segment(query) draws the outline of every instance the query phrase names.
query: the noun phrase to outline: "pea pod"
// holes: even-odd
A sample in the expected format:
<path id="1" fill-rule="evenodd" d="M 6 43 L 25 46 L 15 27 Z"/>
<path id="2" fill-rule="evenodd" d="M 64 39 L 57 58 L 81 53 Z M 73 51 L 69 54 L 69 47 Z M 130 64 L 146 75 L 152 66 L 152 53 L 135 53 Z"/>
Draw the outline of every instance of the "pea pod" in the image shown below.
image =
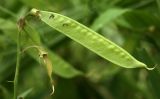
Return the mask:
<path id="1" fill-rule="evenodd" d="M 109 60 L 109 61 L 122 67 L 129 68 L 145 67 L 146 69 L 151 70 L 154 68 L 148 68 L 147 65 L 141 62 L 136 59 L 126 51 L 122 48 L 117 45 L 104 37 L 100 35 L 94 31 L 76 21 L 68 17 L 52 12 L 45 11 L 41 11 L 36 9 L 32 9 L 31 12 L 32 15 L 34 15 L 50 26 L 56 30 L 60 32 L 77 42 L 94 52 L 105 59 Z"/>

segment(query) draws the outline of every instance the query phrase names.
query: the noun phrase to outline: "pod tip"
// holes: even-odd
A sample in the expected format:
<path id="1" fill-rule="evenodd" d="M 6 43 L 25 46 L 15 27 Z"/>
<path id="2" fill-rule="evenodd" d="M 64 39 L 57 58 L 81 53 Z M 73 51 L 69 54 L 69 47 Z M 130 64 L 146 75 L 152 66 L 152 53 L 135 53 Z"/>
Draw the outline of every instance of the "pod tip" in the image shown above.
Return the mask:
<path id="1" fill-rule="evenodd" d="M 157 63 L 154 67 L 150 67 L 152 68 L 146 66 L 146 69 L 149 70 L 153 70 L 157 67 Z"/>
<path id="2" fill-rule="evenodd" d="M 50 95 L 53 95 L 54 93 L 54 85 L 52 85 L 52 91 Z"/>

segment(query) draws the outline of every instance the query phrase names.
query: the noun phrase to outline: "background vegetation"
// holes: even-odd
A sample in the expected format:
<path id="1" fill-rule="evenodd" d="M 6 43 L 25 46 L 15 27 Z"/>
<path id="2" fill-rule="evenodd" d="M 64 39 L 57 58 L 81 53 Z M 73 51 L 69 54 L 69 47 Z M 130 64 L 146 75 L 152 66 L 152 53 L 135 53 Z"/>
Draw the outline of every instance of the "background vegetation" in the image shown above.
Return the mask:
<path id="1" fill-rule="evenodd" d="M 119 67 L 105 60 L 89 50 L 72 40 L 60 33 L 52 29 L 43 23 L 31 18 L 31 21 L 27 30 L 28 35 L 23 35 L 21 42 L 23 48 L 28 46 L 35 45 L 35 42 L 29 40 L 30 36 L 43 45 L 50 52 L 51 60 L 56 60 L 53 64 L 53 78 L 55 85 L 55 92 L 53 96 L 50 96 L 51 90 L 48 77 L 43 65 L 39 60 L 38 53 L 34 50 L 32 50 L 22 53 L 22 57 L 20 67 L 20 71 L 18 87 L 18 96 L 26 96 L 25 99 L 160 99 L 160 72 L 159 67 L 151 71 L 142 68 L 134 69 L 127 69 Z M 17 20 L 21 17 L 28 13 L 31 8 L 36 8 L 38 9 L 56 12 L 68 16 L 91 28 L 112 41 L 121 46 L 139 60 L 152 67 L 156 64 L 160 64 L 160 17 L 159 19 L 160 11 L 160 0 L 1 0 L 0 3 L 0 99 L 11 99 L 13 96 L 13 81 L 15 72 L 16 56 L 16 37 L 18 33 L 17 30 Z M 40 40 L 37 38 L 40 37 Z"/>

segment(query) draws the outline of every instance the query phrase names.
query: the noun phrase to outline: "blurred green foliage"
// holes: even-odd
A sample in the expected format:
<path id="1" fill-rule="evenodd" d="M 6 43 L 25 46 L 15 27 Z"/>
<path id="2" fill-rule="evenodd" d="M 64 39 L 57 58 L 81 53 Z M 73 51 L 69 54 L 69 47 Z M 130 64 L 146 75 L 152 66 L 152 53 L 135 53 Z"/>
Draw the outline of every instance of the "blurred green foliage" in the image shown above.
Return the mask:
<path id="1" fill-rule="evenodd" d="M 38 55 L 35 50 L 29 50 L 22 54 L 22 55 L 18 88 L 18 95 L 27 99 L 160 99 L 160 68 L 158 67 L 152 71 L 148 71 L 145 69 L 140 68 L 136 69 L 126 69 L 118 67 L 111 63 L 103 59 L 94 53 L 68 38 L 62 34 L 56 31 L 53 31 L 51 28 L 35 19 L 30 19 L 29 25 L 26 29 L 26 34 L 24 33 L 21 44 L 23 48 L 37 44 L 45 46 L 53 63 L 53 78 L 55 85 L 55 92 L 53 96 L 49 96 L 51 90 L 48 77 L 44 67 L 39 61 Z M 133 55 L 134 57 L 152 67 L 156 64 L 160 65 L 160 17 L 159 19 L 160 11 L 160 0 L 1 0 L 0 3 L 0 99 L 11 99 L 13 96 L 13 83 L 8 81 L 13 81 L 15 72 L 16 56 L 16 47 L 17 25 L 17 20 L 25 15 L 32 8 L 34 8 L 56 12 L 68 16 L 91 28 L 112 41 L 121 46 Z M 33 40 L 28 39 L 32 36 Z M 36 39 L 36 43 L 32 41 Z"/>

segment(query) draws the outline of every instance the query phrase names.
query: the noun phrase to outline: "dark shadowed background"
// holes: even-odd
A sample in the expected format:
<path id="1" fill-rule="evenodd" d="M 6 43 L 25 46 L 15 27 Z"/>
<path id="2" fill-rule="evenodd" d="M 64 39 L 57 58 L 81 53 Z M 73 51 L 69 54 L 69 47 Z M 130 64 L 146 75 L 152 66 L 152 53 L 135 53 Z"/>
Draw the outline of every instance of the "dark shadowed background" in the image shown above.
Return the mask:
<path id="1" fill-rule="evenodd" d="M 122 68 L 102 58 L 76 42 L 57 31 L 52 29 L 45 24 L 36 19 L 31 18 L 29 23 L 31 28 L 28 32 L 32 37 L 40 37 L 40 41 L 36 40 L 48 49 L 50 49 L 53 57 L 50 57 L 58 60 L 53 65 L 53 78 L 55 87 L 55 91 L 54 95 L 50 96 L 51 91 L 52 91 L 46 71 L 38 56 L 38 53 L 33 49 L 22 53 L 22 57 L 20 67 L 20 72 L 18 84 L 18 97 L 22 96 L 25 99 L 160 99 L 160 70 L 159 66 L 160 62 L 160 0 L 0 0 L 0 99 L 12 99 L 13 95 L 13 81 L 15 72 L 16 60 L 16 51 L 17 21 L 19 18 L 24 16 L 33 8 L 55 12 L 65 15 L 91 28 L 122 47 L 139 60 L 145 63 L 150 67 L 152 67 L 157 64 L 158 66 L 153 71 L 149 71 L 143 68 L 129 69 Z M 23 35 L 21 41 L 22 49 L 25 47 L 35 45 L 35 42 L 29 41 L 28 43 L 29 35 Z"/>

